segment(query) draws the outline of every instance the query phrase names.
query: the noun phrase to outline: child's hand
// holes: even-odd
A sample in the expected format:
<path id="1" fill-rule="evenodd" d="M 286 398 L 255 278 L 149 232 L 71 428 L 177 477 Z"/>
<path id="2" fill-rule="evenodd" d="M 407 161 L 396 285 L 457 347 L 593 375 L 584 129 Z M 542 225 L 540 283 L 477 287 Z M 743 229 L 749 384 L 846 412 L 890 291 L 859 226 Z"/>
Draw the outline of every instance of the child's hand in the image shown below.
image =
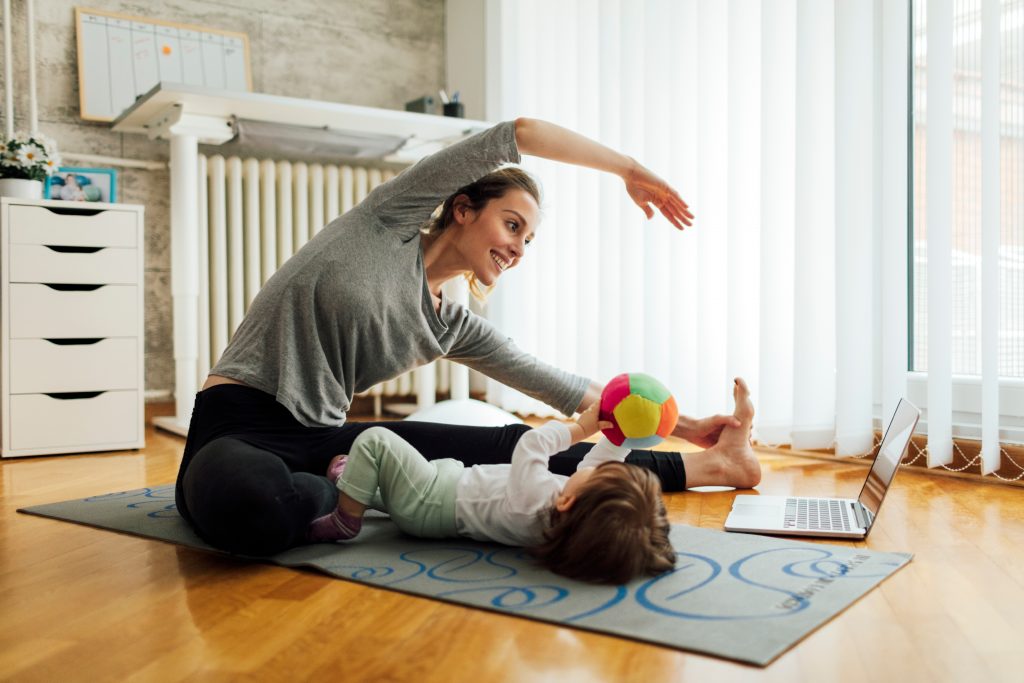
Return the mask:
<path id="1" fill-rule="evenodd" d="M 612 422 L 599 420 L 600 401 L 595 401 L 577 418 L 576 422 L 583 432 L 582 438 L 586 438 L 594 434 L 600 429 L 604 429 L 612 427 Z"/>

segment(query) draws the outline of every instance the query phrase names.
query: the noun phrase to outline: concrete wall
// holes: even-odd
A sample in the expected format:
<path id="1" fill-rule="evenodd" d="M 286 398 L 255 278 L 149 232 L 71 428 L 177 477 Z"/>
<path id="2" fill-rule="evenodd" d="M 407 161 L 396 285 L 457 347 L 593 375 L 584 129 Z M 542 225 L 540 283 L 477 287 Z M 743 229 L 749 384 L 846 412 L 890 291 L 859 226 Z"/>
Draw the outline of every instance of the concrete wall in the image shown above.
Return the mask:
<path id="1" fill-rule="evenodd" d="M 446 34 L 449 38 L 446 45 L 446 70 L 448 95 L 458 92 L 465 105 L 466 118 L 486 121 L 486 97 L 487 93 L 485 79 L 487 60 L 485 46 L 487 10 L 494 0 L 447 0 Z"/>
<path id="2" fill-rule="evenodd" d="M 136 159 L 167 161 L 167 145 L 137 136 L 110 133 L 108 125 L 80 121 L 74 5 L 126 14 L 246 33 L 249 37 L 254 91 L 265 93 L 402 110 L 405 102 L 425 94 L 434 94 L 445 85 L 445 0 L 172 0 L 168 2 L 133 2 L 114 0 L 35 0 L 36 56 L 40 131 L 56 140 L 62 151 Z M 152 397 L 174 387 L 170 283 L 169 212 L 169 177 L 167 172 L 118 168 L 118 201 L 146 206 L 146 387 Z M 24 0 L 12 0 L 13 62 L 16 131 L 28 128 L 27 67 Z M 6 89 L 0 68 L 0 91 Z M 0 110 L 0 131 L 5 124 Z"/>

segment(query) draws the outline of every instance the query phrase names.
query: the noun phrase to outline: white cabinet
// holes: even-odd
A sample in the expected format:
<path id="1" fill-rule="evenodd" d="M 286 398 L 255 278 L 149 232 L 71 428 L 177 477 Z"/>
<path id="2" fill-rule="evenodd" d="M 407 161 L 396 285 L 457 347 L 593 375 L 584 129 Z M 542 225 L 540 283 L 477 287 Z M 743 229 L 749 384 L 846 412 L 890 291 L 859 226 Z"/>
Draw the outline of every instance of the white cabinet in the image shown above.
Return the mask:
<path id="1" fill-rule="evenodd" d="M 128 205 L 0 198 L 0 348 L 2 359 L 0 366 L 0 456 L 6 457 L 140 448 L 144 446 L 143 241 L 143 207 Z"/>

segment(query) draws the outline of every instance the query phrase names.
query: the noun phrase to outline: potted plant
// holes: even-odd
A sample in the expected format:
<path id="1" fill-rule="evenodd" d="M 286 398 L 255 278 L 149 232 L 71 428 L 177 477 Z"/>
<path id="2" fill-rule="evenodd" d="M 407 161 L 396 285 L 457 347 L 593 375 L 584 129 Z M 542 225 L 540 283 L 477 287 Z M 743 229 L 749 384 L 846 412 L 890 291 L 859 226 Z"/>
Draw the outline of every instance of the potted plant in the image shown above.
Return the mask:
<path id="1" fill-rule="evenodd" d="M 0 148 L 0 196 L 5 196 L 32 199 L 42 199 L 43 180 L 56 172 L 60 164 L 55 141 L 41 134 L 37 133 L 30 135 L 18 133 L 11 138 L 4 139 Z"/>

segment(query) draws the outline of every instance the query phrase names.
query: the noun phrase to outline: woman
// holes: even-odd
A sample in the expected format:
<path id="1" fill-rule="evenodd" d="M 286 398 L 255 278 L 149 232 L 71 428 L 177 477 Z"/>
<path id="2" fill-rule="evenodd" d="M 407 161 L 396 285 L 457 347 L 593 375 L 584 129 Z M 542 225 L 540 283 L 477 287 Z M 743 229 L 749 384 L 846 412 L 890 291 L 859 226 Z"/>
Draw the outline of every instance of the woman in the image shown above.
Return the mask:
<path id="1" fill-rule="evenodd" d="M 495 428 L 461 427 L 411 422 L 360 424 L 345 421 L 353 394 L 442 356 L 460 362 L 570 414 L 583 410 L 600 396 L 601 385 L 550 366 L 516 348 L 488 322 L 442 296 L 441 285 L 450 278 L 467 275 L 473 288 L 489 287 L 522 259 L 539 223 L 539 193 L 530 176 L 517 169 L 497 169 L 525 153 L 614 173 L 623 178 L 628 193 L 650 219 L 654 206 L 679 230 L 693 218 L 675 190 L 634 160 L 553 124 L 527 118 L 501 124 L 430 156 L 374 190 L 364 201 L 323 229 L 266 283 L 197 397 L 176 488 L 177 508 L 203 538 L 218 548 L 250 555 L 269 555 L 307 542 L 310 522 L 334 509 L 338 492 L 324 474 L 333 455 L 347 452 L 358 433 L 374 424 L 388 427 L 430 459 L 450 457 L 469 465 L 508 462 L 524 425 Z M 656 470 L 667 491 L 709 484 L 753 486 L 761 474 L 752 453 L 713 449 L 705 453 L 632 453 L 628 461 Z M 734 416 L 719 415 L 699 420 L 681 416 L 674 434 L 703 447 L 713 446 L 724 429 L 740 427 Z M 580 444 L 551 460 L 552 472 L 570 474 L 590 445 Z M 442 213 L 425 234 L 420 231 L 442 200 Z"/>

